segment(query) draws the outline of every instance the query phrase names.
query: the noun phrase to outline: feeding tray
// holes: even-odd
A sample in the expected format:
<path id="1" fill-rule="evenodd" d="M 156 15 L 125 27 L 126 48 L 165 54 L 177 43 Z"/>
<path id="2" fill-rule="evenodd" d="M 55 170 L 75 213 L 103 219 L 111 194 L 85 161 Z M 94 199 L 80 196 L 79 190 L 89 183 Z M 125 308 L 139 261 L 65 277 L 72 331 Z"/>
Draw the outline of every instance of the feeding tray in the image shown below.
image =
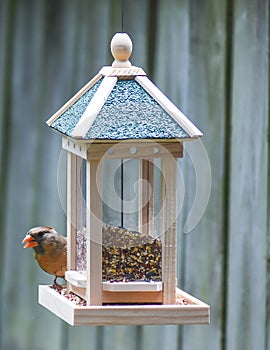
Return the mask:
<path id="1" fill-rule="evenodd" d="M 81 325 L 103 326 L 108 325 L 150 325 L 169 324 L 173 325 L 184 324 L 209 324 L 209 306 L 183 291 L 179 289 L 176 290 L 177 299 L 179 300 L 179 304 L 169 305 L 114 305 L 92 306 L 79 306 L 75 304 L 79 302 L 75 297 L 75 301 L 70 300 L 66 297 L 48 286 L 39 286 L 39 303 L 72 326 Z"/>
<path id="2" fill-rule="evenodd" d="M 200 131 L 148 78 L 146 74 L 141 68 L 131 65 L 129 59 L 132 49 L 132 42 L 126 33 L 118 33 L 112 38 L 111 49 L 115 60 L 111 66 L 105 67 L 47 121 L 48 125 L 62 135 L 62 146 L 67 154 L 67 266 L 66 276 L 67 287 L 56 290 L 48 286 L 39 286 L 39 303 L 67 322 L 72 325 L 117 325 L 209 323 L 209 306 L 176 287 L 177 240 L 177 159 L 183 157 L 183 142 L 195 140 L 203 135 Z M 136 203 L 136 209 L 133 213 L 136 220 L 136 229 L 122 226 L 130 212 L 129 203 L 124 201 L 124 169 L 128 168 L 129 159 L 136 165 L 137 183 L 139 198 Z M 121 171 L 120 181 L 121 195 L 120 201 L 111 190 L 114 186 L 113 174 L 104 171 L 106 163 L 114 167 L 116 163 Z M 120 215 L 120 222 L 115 225 L 115 217 Z"/>

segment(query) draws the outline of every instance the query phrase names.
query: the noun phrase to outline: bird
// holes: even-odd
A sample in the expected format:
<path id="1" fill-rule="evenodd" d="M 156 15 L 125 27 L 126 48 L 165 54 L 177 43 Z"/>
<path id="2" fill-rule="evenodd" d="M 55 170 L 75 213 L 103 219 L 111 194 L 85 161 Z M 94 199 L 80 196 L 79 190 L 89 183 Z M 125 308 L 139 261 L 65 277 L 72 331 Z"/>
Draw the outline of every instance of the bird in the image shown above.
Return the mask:
<path id="1" fill-rule="evenodd" d="M 47 226 L 38 226 L 30 229 L 22 241 L 22 244 L 24 244 L 24 248 L 33 248 L 34 252 L 34 256 L 40 267 L 42 269 L 47 273 L 55 276 L 54 281 L 54 285 L 57 286 L 58 285 L 57 280 L 58 277 L 64 278 L 67 267 L 67 238 L 57 233 L 55 229 L 51 227 Z"/>

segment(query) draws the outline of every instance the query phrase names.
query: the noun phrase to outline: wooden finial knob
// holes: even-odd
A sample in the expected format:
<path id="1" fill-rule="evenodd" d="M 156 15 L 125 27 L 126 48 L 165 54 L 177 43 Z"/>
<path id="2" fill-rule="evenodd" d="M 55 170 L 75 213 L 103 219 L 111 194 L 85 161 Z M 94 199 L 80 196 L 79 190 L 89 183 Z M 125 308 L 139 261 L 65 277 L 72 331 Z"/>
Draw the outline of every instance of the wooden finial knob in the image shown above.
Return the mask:
<path id="1" fill-rule="evenodd" d="M 116 68 L 120 68 L 131 67 L 131 62 L 130 64 L 129 58 L 132 52 L 132 42 L 128 34 L 124 33 L 116 33 L 113 37 L 111 41 L 111 50 L 112 54 L 115 59 L 115 60 L 112 65 L 112 66 Z"/>

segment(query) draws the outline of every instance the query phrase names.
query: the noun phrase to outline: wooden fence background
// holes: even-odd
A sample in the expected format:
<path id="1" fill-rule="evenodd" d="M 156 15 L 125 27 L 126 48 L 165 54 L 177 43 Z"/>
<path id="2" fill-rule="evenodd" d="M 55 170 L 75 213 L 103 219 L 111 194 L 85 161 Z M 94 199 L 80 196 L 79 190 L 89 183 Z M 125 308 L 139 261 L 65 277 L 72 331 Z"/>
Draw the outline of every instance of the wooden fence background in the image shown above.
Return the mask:
<path id="1" fill-rule="evenodd" d="M 147 71 L 150 77 L 185 113 L 204 133 L 203 142 L 210 161 L 212 173 L 212 186 L 210 200 L 202 220 L 190 233 L 184 234 L 179 228 L 179 283 L 183 289 L 198 297 L 211 305 L 211 326 L 70 327 L 37 304 L 37 284 L 51 283 L 51 278 L 38 268 L 30 252 L 22 249 L 21 241 L 27 229 L 38 224 L 52 225 L 60 232 L 65 232 L 65 216 L 58 197 L 57 172 L 61 138 L 45 125 L 45 120 L 53 113 L 103 66 L 112 62 L 109 46 L 113 34 L 121 29 L 121 0 L 0 0 L 0 217 L 1 229 L 0 234 L 1 350 L 89 349 L 178 350 L 263 350 L 270 349 L 270 316 L 269 203 L 269 123 L 269 0 L 125 0 L 124 28 L 131 36 L 134 47 L 131 62 Z M 195 175 L 188 158 L 183 165 L 186 195 L 182 218 L 189 212 L 195 195 L 194 185 Z M 207 181 L 202 167 L 201 179 Z"/>

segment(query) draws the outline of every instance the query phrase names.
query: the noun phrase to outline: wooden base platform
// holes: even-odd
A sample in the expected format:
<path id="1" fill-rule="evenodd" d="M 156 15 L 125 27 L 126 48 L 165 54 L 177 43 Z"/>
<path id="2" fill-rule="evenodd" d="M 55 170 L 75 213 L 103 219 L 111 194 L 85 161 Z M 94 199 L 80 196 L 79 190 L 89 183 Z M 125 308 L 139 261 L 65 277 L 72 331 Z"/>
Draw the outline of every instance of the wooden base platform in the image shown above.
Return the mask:
<path id="1" fill-rule="evenodd" d="M 43 285 L 39 285 L 39 303 L 59 317 L 71 325 L 145 325 L 172 324 L 176 325 L 181 324 L 209 324 L 210 320 L 210 309 L 208 305 L 193 297 L 184 291 L 177 289 L 177 293 L 188 301 L 188 305 L 117 305 L 95 306 L 78 306 L 74 303 L 58 293 L 49 286 Z"/>

